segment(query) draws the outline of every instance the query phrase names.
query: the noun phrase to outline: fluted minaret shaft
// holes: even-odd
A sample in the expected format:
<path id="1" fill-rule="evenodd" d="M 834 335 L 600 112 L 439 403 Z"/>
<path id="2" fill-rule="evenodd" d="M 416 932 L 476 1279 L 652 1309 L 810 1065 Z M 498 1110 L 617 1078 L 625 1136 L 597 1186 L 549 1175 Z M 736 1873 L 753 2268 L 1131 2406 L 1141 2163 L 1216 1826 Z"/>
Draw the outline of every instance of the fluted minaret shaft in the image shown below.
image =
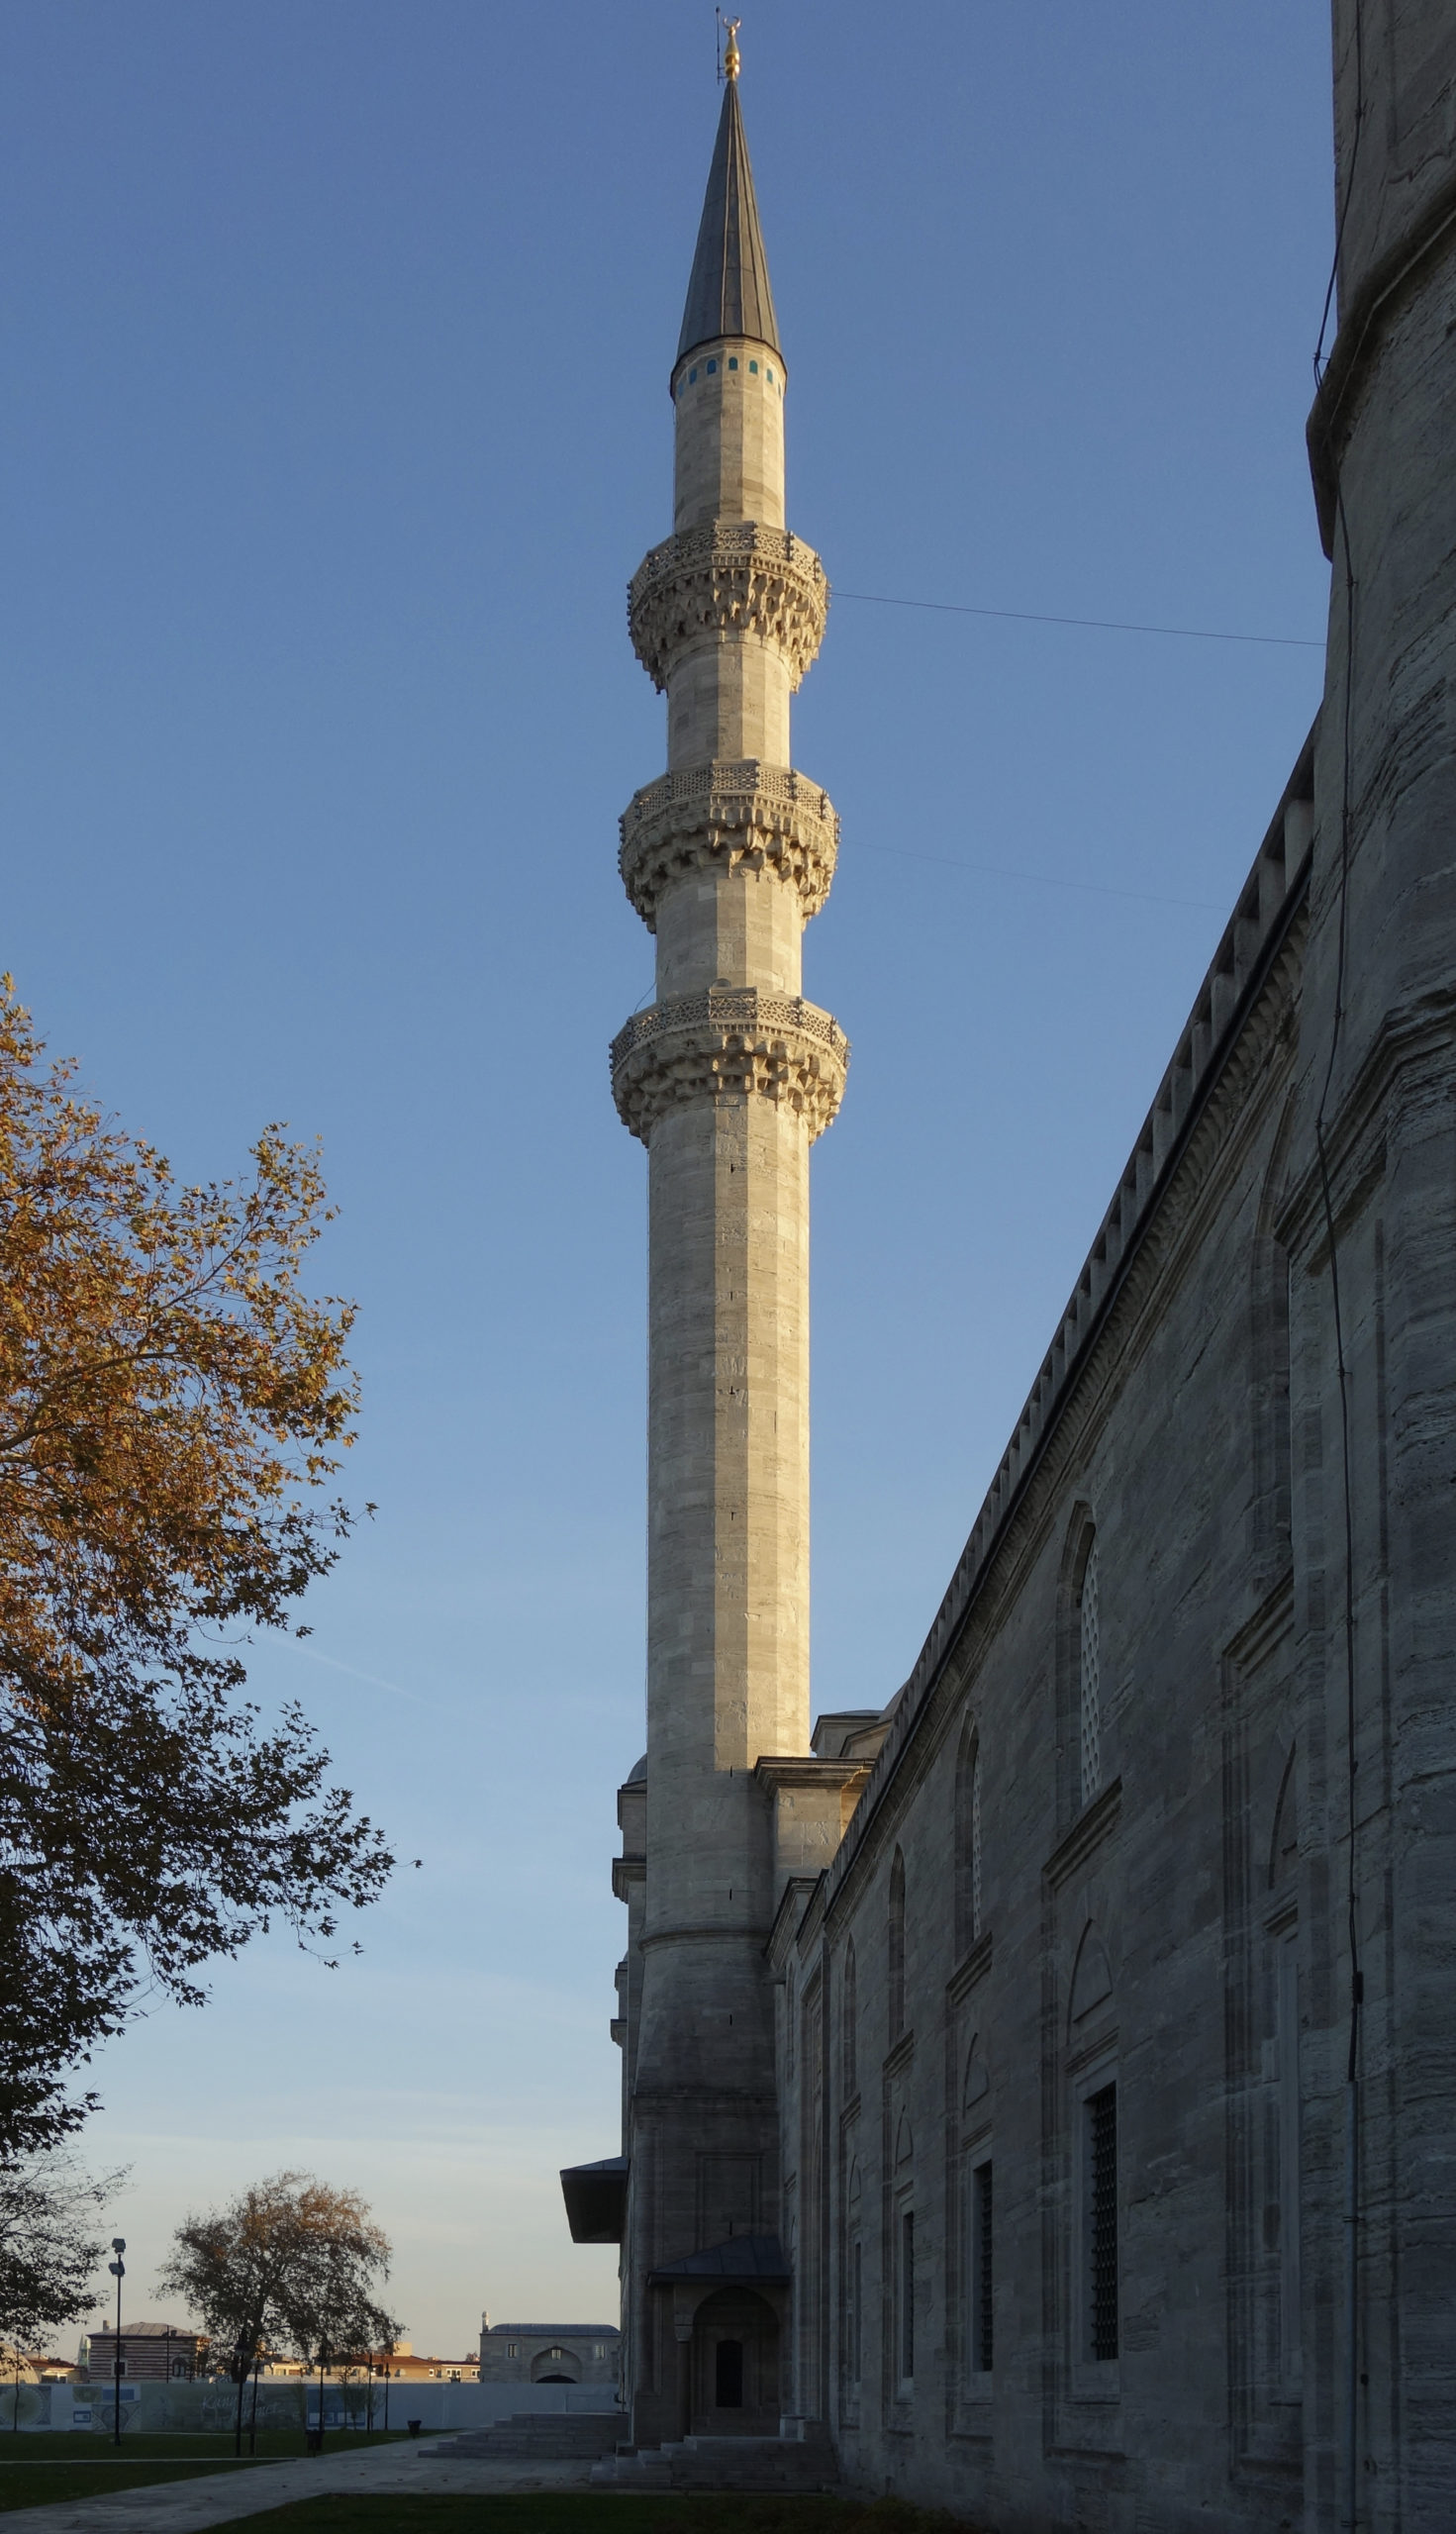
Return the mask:
<path id="1" fill-rule="evenodd" d="M 801 931 L 828 892 L 837 827 L 825 795 L 790 770 L 790 699 L 820 645 L 828 594 L 819 559 L 784 527 L 784 371 L 734 86 L 727 94 L 672 392 L 676 427 L 674 535 L 647 556 L 631 586 L 631 629 L 638 654 L 667 699 L 668 772 L 635 796 L 623 821 L 622 876 L 656 937 L 656 1002 L 625 1027 L 613 1049 L 617 1105 L 649 1151 L 648 1737 L 642 1997 L 629 2123 L 631 2172 L 626 2273 L 638 2388 L 654 2381 L 649 2274 L 723 2236 L 776 2226 L 770 1998 L 762 1950 L 773 1908 L 766 1812 L 751 1773 L 758 1758 L 809 1747 L 809 1145 L 835 1114 L 848 1050 L 832 1020 L 801 1000 Z M 642 2415 L 637 2434 L 676 2432 L 678 2391 L 662 2380 L 660 2418 Z M 705 2169 L 724 2173 L 703 2201 Z"/>

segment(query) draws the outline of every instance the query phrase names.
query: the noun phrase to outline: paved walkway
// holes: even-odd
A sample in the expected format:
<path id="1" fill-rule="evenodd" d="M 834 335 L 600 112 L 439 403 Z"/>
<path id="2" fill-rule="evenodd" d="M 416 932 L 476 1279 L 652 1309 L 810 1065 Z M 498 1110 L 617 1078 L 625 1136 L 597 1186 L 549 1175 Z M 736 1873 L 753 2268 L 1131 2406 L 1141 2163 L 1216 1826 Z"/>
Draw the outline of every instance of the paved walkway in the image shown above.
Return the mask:
<path id="1" fill-rule="evenodd" d="M 398 2444 L 250 2467 L 242 2471 L 198 2477 L 185 2482 L 143 2486 L 105 2496 L 74 2498 L 37 2507 L 0 2512 L 0 2534 L 207 2534 L 207 2529 L 230 2526 L 293 2501 L 327 2492 L 479 2494 L 589 2486 L 590 2459 L 532 2464 L 459 2460 L 436 2454 L 436 2441 L 423 2440 L 417 2445 Z"/>

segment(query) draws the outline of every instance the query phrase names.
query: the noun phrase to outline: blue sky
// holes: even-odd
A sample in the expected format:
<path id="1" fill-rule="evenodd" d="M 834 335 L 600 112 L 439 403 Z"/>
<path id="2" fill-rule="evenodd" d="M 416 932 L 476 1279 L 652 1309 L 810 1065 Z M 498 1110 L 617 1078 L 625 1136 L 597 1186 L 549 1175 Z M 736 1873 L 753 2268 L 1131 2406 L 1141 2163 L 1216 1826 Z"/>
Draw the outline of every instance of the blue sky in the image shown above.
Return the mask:
<path id="1" fill-rule="evenodd" d="M 292 2162 L 365 2189 L 397 2243 L 396 2296 L 417 2346 L 464 2347 L 485 2303 L 497 2318 L 604 2319 L 616 2304 L 612 2255 L 567 2240 L 554 2168 L 617 2146 L 611 1976 L 626 1922 L 608 1888 L 616 1785 L 642 1747 L 644 1160 L 611 1110 L 605 1045 L 650 985 L 650 945 L 615 875 L 617 813 L 663 764 L 662 712 L 625 638 L 625 581 L 670 524 L 670 367 L 716 118 L 713 12 L 696 0 L 503 10 L 472 0 L 8 0 L 0 15 L 0 824 L 6 871 L 3 955 L 46 1034 L 106 1104 L 197 1177 L 236 1167 L 266 1119 L 321 1136 L 340 1214 L 320 1280 L 357 1297 L 366 1416 L 350 1487 L 380 1509 L 311 1607 L 311 1644 L 257 1650 L 259 1696 L 302 1695 L 359 1797 L 423 1862 L 360 1926 L 364 1956 L 333 1976 L 276 1944 L 220 1973 L 204 2015 L 159 2010 L 105 2057 L 91 2154 L 135 2169 L 119 2217 L 139 2297 L 182 2210 Z M 1326 594 L 1302 442 L 1330 244 L 1327 14 L 1317 0 L 870 6 L 768 0 L 743 22 L 743 100 L 789 370 L 790 515 L 841 593 L 796 711 L 795 762 L 829 789 L 844 826 L 834 897 L 806 938 L 806 987 L 855 1042 L 846 1105 L 815 1159 L 815 1704 L 882 1704 L 908 1672 L 1318 699 Z M 1294 637 L 1288 645 L 1164 638 L 869 603 L 895 599 Z"/>

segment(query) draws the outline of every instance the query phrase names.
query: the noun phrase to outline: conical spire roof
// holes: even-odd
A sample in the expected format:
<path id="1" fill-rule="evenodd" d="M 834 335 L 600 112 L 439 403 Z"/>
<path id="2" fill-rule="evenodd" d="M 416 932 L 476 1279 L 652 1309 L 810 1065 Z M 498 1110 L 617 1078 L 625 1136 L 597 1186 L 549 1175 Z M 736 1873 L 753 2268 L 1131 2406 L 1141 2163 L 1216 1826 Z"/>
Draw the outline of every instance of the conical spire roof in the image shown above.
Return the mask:
<path id="1" fill-rule="evenodd" d="M 776 320 L 735 77 L 728 77 L 703 210 L 678 349 L 678 359 L 700 343 L 722 337 L 750 337 L 780 351 Z"/>

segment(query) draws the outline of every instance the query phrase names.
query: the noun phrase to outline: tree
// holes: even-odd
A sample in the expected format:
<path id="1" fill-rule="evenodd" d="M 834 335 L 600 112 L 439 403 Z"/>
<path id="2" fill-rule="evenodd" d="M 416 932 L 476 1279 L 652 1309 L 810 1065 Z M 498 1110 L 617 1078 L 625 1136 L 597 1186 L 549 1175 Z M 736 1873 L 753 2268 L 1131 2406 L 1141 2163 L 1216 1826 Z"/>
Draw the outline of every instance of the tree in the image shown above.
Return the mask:
<path id="1" fill-rule="evenodd" d="M 307 2174 L 288 2170 L 263 2182 L 217 2210 L 187 2217 L 177 2229 L 158 2284 L 180 2296 L 206 2326 L 216 2346 L 232 2350 L 240 2383 L 262 2350 L 287 2350 L 316 2363 L 322 2347 L 339 2359 L 362 2356 L 397 2339 L 402 2326 L 378 2301 L 377 2286 L 388 2274 L 392 2248 L 359 2193 L 334 2188 Z"/>
<path id="2" fill-rule="evenodd" d="M 357 1387 L 344 1352 L 353 1307 L 304 1293 L 301 1264 L 331 1216 L 315 1153 L 265 1129 L 245 1180 L 178 1188 L 162 1155 L 120 1130 L 74 1091 L 70 1065 L 50 1066 L 8 978 L 0 981 L 0 2160 L 50 2142 L 85 2116 L 96 2097 L 66 2098 L 66 2074 L 134 2011 L 145 1990 L 201 2003 L 200 1968 L 280 1919 L 306 1944 L 334 1938 L 340 1909 L 373 1900 L 394 1863 L 375 1828 L 328 1777 L 329 1759 L 296 1704 L 267 1728 L 242 1693 L 248 1633 L 291 1626 L 295 1598 L 334 1564 L 351 1519 L 342 1504 L 317 1502 L 353 1436 Z"/>
<path id="3" fill-rule="evenodd" d="M 35 2345 L 40 2336 L 86 2313 L 93 2300 L 90 2282 L 103 2252 L 102 2238 L 93 2231 L 100 2212 L 125 2179 L 120 2172 L 95 2180 L 64 2154 L 0 2167 L 0 2333 L 18 2349 Z"/>

